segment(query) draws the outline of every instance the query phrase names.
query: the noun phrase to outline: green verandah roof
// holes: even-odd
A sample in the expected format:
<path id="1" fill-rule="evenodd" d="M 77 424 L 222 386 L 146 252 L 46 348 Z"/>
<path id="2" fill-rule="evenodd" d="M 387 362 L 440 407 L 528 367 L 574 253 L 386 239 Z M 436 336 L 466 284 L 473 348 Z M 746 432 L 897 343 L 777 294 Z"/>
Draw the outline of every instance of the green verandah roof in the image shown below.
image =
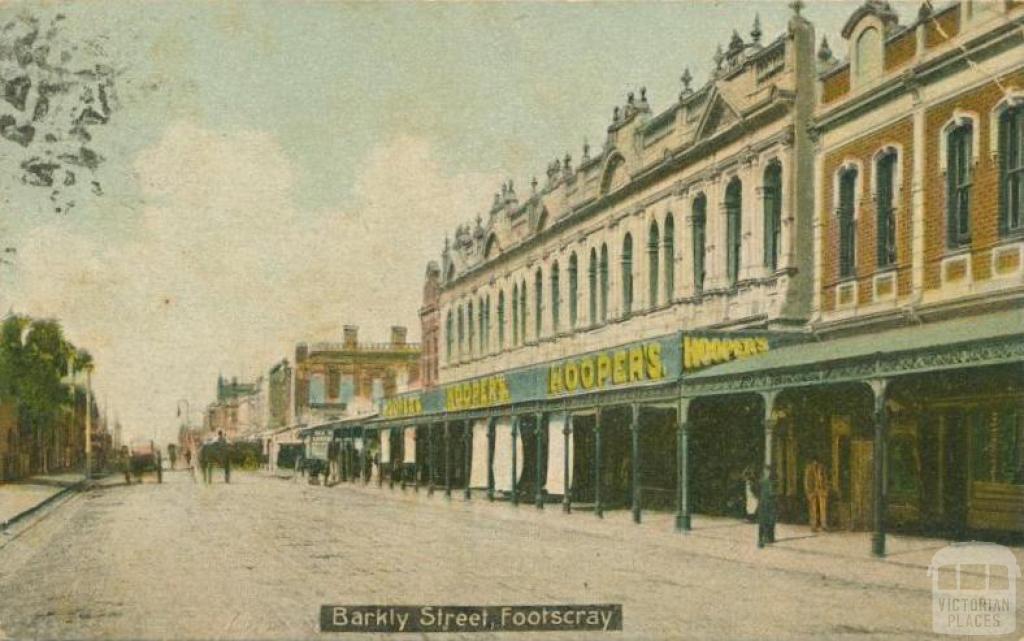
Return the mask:
<path id="1" fill-rule="evenodd" d="M 1015 309 L 977 316 L 927 323 L 852 336 L 799 343 L 779 348 L 759 356 L 723 363 L 682 377 L 683 394 L 689 391 L 704 392 L 754 391 L 763 389 L 860 380 L 874 376 L 887 376 L 1024 361 L 1024 309 Z"/>

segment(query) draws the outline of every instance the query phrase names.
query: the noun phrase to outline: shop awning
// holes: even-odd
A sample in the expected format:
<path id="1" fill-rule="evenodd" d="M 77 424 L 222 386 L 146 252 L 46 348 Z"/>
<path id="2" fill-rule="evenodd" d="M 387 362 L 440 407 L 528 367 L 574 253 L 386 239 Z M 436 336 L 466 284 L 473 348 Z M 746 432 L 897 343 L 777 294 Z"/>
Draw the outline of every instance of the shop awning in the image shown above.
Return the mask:
<path id="1" fill-rule="evenodd" d="M 1024 310 L 1016 309 L 977 316 L 933 322 L 852 336 L 805 342 L 784 346 L 763 354 L 712 366 L 700 371 L 684 374 L 682 378 L 683 393 L 722 393 L 765 390 L 825 383 L 860 381 L 873 377 L 893 376 L 1024 361 Z"/>

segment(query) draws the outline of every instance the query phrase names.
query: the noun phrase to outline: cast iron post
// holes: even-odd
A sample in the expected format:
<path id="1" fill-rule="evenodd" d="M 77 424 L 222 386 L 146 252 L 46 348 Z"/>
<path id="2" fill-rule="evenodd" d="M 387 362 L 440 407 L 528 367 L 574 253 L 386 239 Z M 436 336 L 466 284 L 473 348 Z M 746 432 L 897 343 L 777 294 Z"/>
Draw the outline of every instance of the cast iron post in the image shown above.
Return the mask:
<path id="1" fill-rule="evenodd" d="M 571 493 L 570 470 L 571 461 L 570 458 L 570 438 L 572 431 L 572 425 L 573 417 L 571 413 L 568 413 L 565 418 L 565 423 L 562 431 L 564 440 L 563 485 L 563 510 L 566 514 L 571 512 Z"/>
<path id="2" fill-rule="evenodd" d="M 677 502 L 676 531 L 691 531 L 691 521 L 689 491 L 689 407 L 691 399 L 687 398 L 680 398 L 677 413 L 677 477 L 678 491 Z"/>
<path id="3" fill-rule="evenodd" d="M 872 536 L 872 554 L 878 557 L 884 557 L 886 553 L 887 476 L 887 447 L 888 415 L 886 407 L 888 379 L 875 379 L 868 382 L 873 394 L 874 407 L 873 478 L 873 514 L 874 530 Z"/>
<path id="4" fill-rule="evenodd" d="M 539 509 L 543 509 L 544 505 L 544 485 L 541 481 L 542 475 L 544 471 L 543 464 L 545 459 L 542 455 L 543 436 L 542 429 L 542 420 L 543 414 L 539 412 L 535 414 L 535 445 L 536 449 L 535 464 L 535 506 Z"/>
<path id="5" fill-rule="evenodd" d="M 603 518 L 603 509 L 601 493 L 601 467 L 602 463 L 601 422 L 601 408 L 597 407 L 595 413 L 595 458 L 594 479 L 595 513 L 599 518 Z"/>

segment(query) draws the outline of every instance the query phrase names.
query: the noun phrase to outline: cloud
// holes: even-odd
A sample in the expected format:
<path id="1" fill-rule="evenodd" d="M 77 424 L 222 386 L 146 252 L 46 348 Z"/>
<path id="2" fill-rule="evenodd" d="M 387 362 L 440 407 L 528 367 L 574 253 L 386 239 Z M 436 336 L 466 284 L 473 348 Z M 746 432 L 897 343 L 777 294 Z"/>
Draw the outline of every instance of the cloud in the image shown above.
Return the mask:
<path id="1" fill-rule="evenodd" d="M 179 397 L 192 399 L 193 410 L 211 400 L 217 375 L 255 377 L 281 358 L 291 358 L 296 341 L 339 339 L 343 323 L 358 323 L 363 340 L 383 340 L 390 324 L 406 324 L 416 337 L 425 262 L 439 256 L 445 232 L 470 219 L 488 202 L 487 195 L 499 181 L 496 176 L 457 174 L 446 171 L 429 140 L 400 135 L 380 143 L 364 160 L 353 189 L 353 201 L 335 210 L 299 211 L 294 206 L 295 164 L 273 137 L 258 131 L 215 132 L 185 121 L 169 124 L 160 140 L 137 155 L 134 166 L 143 197 L 137 220 L 123 235 L 129 240 L 114 244 L 98 233 L 71 229 L 66 218 L 33 229 L 20 241 L 16 280 L 9 302 L 20 312 L 61 318 L 71 339 L 94 352 L 98 365 L 96 380 L 100 400 L 107 396 L 125 424 L 126 434 L 170 440 L 176 432 L 175 406 Z"/>

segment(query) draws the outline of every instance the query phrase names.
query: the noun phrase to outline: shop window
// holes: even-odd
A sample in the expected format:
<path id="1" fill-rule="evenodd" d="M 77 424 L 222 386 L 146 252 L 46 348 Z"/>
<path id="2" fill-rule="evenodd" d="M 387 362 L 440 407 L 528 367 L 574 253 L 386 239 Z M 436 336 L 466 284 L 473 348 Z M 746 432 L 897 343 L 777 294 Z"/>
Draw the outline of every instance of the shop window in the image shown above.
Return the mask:
<path id="1" fill-rule="evenodd" d="M 1000 199 L 1000 231 L 1003 236 L 1024 231 L 1024 103 L 1016 106 L 1005 110 L 1000 117 L 999 125 L 1000 131 Z"/>
<path id="2" fill-rule="evenodd" d="M 599 267 L 600 289 L 600 318 L 602 322 L 607 321 L 608 307 L 609 277 L 609 261 L 607 245 L 602 243 L 601 250 Z"/>
<path id="3" fill-rule="evenodd" d="M 597 280 L 598 276 L 598 264 L 596 250 L 592 248 L 590 254 L 588 273 L 588 305 L 589 321 L 591 325 L 597 324 L 598 294 Z"/>
<path id="4" fill-rule="evenodd" d="M 556 334 L 559 330 L 560 318 L 560 302 L 559 298 L 560 294 L 560 282 L 559 284 L 560 274 L 559 266 L 556 261 L 552 267 L 550 279 L 551 283 L 551 310 L 552 334 Z"/>
<path id="5" fill-rule="evenodd" d="M 541 269 L 536 269 L 534 287 L 535 291 L 534 330 L 534 338 L 539 339 L 542 333 L 543 301 L 543 277 Z"/>
<path id="6" fill-rule="evenodd" d="M 995 481 L 1010 484 L 1024 484 L 1024 424 L 1021 420 L 1021 414 L 1016 411 L 1008 411 L 1000 413 L 998 425 L 998 457 Z"/>
<path id="7" fill-rule="evenodd" d="M 781 246 L 782 198 L 781 166 L 780 162 L 771 162 L 765 170 L 762 192 L 763 196 L 764 220 L 764 265 L 772 271 L 777 270 Z"/>
<path id="8" fill-rule="evenodd" d="M 889 462 L 889 490 L 896 494 L 913 495 L 917 494 L 919 473 L 917 462 L 916 445 L 913 436 L 908 434 L 894 435 L 890 441 Z"/>
<path id="9" fill-rule="evenodd" d="M 946 134 L 947 142 L 947 239 L 949 248 L 954 248 L 969 244 L 970 240 L 970 193 L 972 184 L 973 122 L 968 120 L 949 129 Z"/>
<path id="10" fill-rule="evenodd" d="M 578 261 L 576 253 L 571 253 L 569 261 L 569 323 L 571 328 L 576 328 L 578 321 Z"/>
<path id="11" fill-rule="evenodd" d="M 670 212 L 666 217 L 664 225 L 664 252 L 665 286 L 665 298 L 666 302 L 671 303 L 674 297 L 675 266 L 674 243 L 674 219 Z"/>
<path id="12" fill-rule="evenodd" d="M 882 154 L 876 162 L 877 204 L 876 210 L 877 220 L 877 237 L 876 258 L 878 267 L 883 268 L 895 264 L 897 259 L 896 234 L 895 188 L 898 155 L 896 151 L 889 150 Z"/>
<path id="13" fill-rule="evenodd" d="M 849 167 L 840 171 L 839 180 L 839 206 L 837 211 L 839 232 L 839 278 L 848 278 L 853 276 L 855 271 L 856 235 L 856 195 L 858 172 L 857 167 Z"/>
<path id="14" fill-rule="evenodd" d="M 633 279 L 632 238 L 631 234 L 627 232 L 623 239 L 621 262 L 622 294 L 622 310 L 623 316 L 629 315 L 632 310 L 633 294 Z"/>
<path id="15" fill-rule="evenodd" d="M 699 295 L 703 290 L 705 275 L 706 231 L 706 206 L 707 200 L 704 194 L 700 194 L 694 201 L 692 213 L 693 237 L 693 262 L 694 292 Z"/>
<path id="16" fill-rule="evenodd" d="M 734 177 L 729 183 L 725 193 L 726 232 L 727 275 L 730 286 L 735 286 L 738 281 L 741 263 L 742 221 L 742 183 L 738 177 Z"/>
<path id="17" fill-rule="evenodd" d="M 649 229 L 648 242 L 648 274 L 649 280 L 648 285 L 649 307 L 653 309 L 658 306 L 659 290 L 659 267 L 660 237 L 657 222 L 653 221 Z"/>

